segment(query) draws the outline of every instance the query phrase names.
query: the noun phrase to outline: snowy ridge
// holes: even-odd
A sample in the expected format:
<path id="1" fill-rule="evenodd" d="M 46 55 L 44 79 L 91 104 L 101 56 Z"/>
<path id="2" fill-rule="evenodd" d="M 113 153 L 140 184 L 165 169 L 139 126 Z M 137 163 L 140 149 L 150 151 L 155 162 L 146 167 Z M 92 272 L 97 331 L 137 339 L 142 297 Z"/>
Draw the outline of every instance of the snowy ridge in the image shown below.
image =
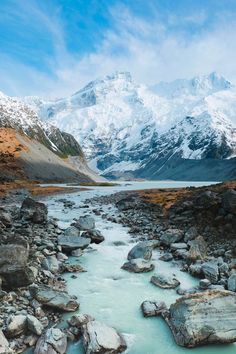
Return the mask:
<path id="1" fill-rule="evenodd" d="M 36 97 L 26 97 L 24 101 L 32 107 L 44 121 L 48 122 L 73 135 L 80 143 L 86 155 L 92 162 L 93 166 L 105 174 L 111 174 L 116 171 L 136 171 L 144 167 L 150 161 L 158 159 L 169 159 L 175 157 L 186 159 L 203 159 L 207 158 L 220 159 L 228 159 L 236 155 L 236 92 L 231 83 L 216 73 L 212 73 L 208 76 L 196 77 L 190 80 L 177 80 L 171 83 L 161 83 L 149 88 L 134 82 L 130 74 L 126 72 L 118 72 L 112 75 L 93 81 L 71 96 L 67 98 L 50 101 L 44 101 Z"/>

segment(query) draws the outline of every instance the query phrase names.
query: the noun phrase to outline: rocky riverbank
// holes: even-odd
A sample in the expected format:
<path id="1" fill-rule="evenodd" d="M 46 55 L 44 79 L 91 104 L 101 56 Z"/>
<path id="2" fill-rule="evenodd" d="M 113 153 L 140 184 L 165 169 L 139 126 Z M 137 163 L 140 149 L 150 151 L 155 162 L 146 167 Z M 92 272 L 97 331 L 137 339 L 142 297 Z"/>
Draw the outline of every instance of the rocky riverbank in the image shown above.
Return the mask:
<path id="1" fill-rule="evenodd" d="M 165 289 L 175 289 L 182 297 L 168 308 L 165 303 L 143 298 L 142 310 L 145 317 L 162 315 L 173 332 L 177 344 L 189 347 L 213 343 L 230 343 L 236 341 L 236 295 L 235 214 L 236 210 L 235 187 L 232 182 L 230 185 L 221 185 L 179 190 L 158 190 L 122 192 L 87 200 L 77 207 L 72 200 L 58 197 L 55 202 L 61 204 L 66 213 L 79 207 L 88 209 L 101 218 L 128 226 L 132 241 L 137 244 L 131 246 L 125 263 L 120 265 L 124 271 L 139 273 L 151 271 L 155 268 L 151 258 L 156 249 L 161 252 L 160 261 L 173 262 L 184 271 L 199 278 L 199 285 L 189 289 L 183 288 L 175 275 L 160 273 L 157 268 L 149 279 L 154 286 Z M 120 353 L 126 349 L 126 344 L 122 336 L 114 329 L 88 315 L 72 315 L 79 308 L 79 299 L 69 295 L 67 291 L 63 273 L 71 272 L 73 279 L 79 277 L 79 272 L 85 272 L 80 262 L 81 256 L 91 250 L 93 243 L 97 244 L 104 241 L 104 237 L 96 227 L 94 218 L 89 215 L 78 216 L 66 230 L 58 226 L 58 220 L 48 217 L 47 206 L 19 193 L 18 197 L 23 200 L 19 207 L 14 205 L 14 196 L 6 198 L 0 209 L 0 271 L 1 289 L 0 320 L 1 324 L 0 339 L 0 353 L 21 353 L 31 346 L 36 354 L 57 353 L 66 353 L 68 343 L 82 338 L 86 353 Z M 72 313 L 67 325 L 57 327 L 64 312 Z M 113 204 L 117 209 L 104 207 L 104 204 Z M 183 330 L 180 336 L 179 325 Z M 73 260 L 67 257 L 74 255 Z"/>

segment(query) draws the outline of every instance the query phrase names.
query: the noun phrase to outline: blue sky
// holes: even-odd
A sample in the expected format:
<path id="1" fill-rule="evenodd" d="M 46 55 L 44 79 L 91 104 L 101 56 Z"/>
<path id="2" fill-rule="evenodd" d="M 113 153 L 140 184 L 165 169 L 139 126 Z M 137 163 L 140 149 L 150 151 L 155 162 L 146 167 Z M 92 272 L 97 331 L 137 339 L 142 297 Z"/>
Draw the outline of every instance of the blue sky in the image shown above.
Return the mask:
<path id="1" fill-rule="evenodd" d="M 0 71 L 1 81 L 0 90 L 10 95 L 27 95 L 58 96 L 66 95 L 75 91 L 92 79 L 120 70 L 130 71 L 137 82 L 153 84 L 161 80 L 168 81 L 178 78 L 187 77 L 218 71 L 232 81 L 236 82 L 236 67 L 235 63 L 236 53 L 236 0 L 69 0 L 1 0 L 0 5 Z"/>

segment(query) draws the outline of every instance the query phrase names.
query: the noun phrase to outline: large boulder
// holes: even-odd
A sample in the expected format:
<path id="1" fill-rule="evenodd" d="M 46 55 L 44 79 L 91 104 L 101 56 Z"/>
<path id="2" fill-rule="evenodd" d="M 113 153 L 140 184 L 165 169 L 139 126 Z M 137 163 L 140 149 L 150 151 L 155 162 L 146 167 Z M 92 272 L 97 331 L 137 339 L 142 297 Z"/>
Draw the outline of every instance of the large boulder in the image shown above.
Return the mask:
<path id="1" fill-rule="evenodd" d="M 82 233 L 82 237 L 88 238 L 91 240 L 91 244 L 92 243 L 98 244 L 104 241 L 105 239 L 104 237 L 99 230 L 94 229 L 92 230 L 88 230 Z"/>
<path id="2" fill-rule="evenodd" d="M 217 284 L 219 276 L 219 269 L 217 264 L 209 261 L 202 264 L 202 271 L 206 279 L 207 279 L 213 284 Z"/>
<path id="3" fill-rule="evenodd" d="M 81 231 L 91 230 L 95 228 L 95 222 L 94 218 L 88 215 L 87 215 L 79 217 L 79 218 L 76 222 L 71 225 L 74 226 L 80 230 Z"/>
<path id="4" fill-rule="evenodd" d="M 32 283 L 35 278 L 35 274 L 32 267 L 28 266 L 27 263 L 29 255 L 29 249 L 21 245 L 15 244 L 0 245 L 0 274 L 3 280 L 3 287 L 13 289 L 26 286 Z"/>
<path id="5" fill-rule="evenodd" d="M 202 236 L 198 236 L 193 240 L 189 242 L 190 246 L 187 257 L 191 262 L 195 262 L 197 260 L 203 260 L 207 255 L 207 245 L 203 237 Z"/>
<path id="6" fill-rule="evenodd" d="M 204 292 L 184 296 L 178 299 L 175 303 L 170 306 L 169 313 L 165 318 L 171 329 L 177 344 L 181 346 L 190 347 L 194 347 L 207 344 L 232 343 L 236 341 L 236 294 L 225 290 L 208 290 Z"/>
<path id="7" fill-rule="evenodd" d="M 227 286 L 229 291 L 231 291 L 236 292 L 236 273 L 232 273 L 234 274 L 231 274 L 229 278 L 228 277 Z"/>
<path id="8" fill-rule="evenodd" d="M 173 276 L 169 276 L 161 273 L 157 273 L 152 276 L 150 281 L 155 285 L 161 288 L 168 289 L 176 288 L 176 287 L 180 285 L 180 282 Z"/>
<path id="9" fill-rule="evenodd" d="M 65 252 L 71 252 L 72 250 L 81 249 L 85 249 L 90 243 L 91 242 L 89 238 L 73 236 L 58 235 L 58 245 L 60 245 Z"/>
<path id="10" fill-rule="evenodd" d="M 13 338 L 18 336 L 27 331 L 27 317 L 24 315 L 13 315 L 9 317 L 7 321 L 7 326 L 5 332 L 6 337 L 9 338 Z"/>
<path id="11" fill-rule="evenodd" d="M 48 212 L 47 207 L 44 203 L 38 202 L 33 199 L 28 197 L 23 202 L 21 207 L 20 212 L 21 217 L 25 220 L 28 220 L 34 223 L 40 224 L 46 222 L 47 220 L 47 216 Z"/>
<path id="12" fill-rule="evenodd" d="M 66 334 L 61 331 L 60 329 L 56 328 L 50 328 L 38 339 L 35 350 L 34 349 L 34 354 L 64 354 L 66 353 L 67 345 L 67 338 Z"/>
<path id="13" fill-rule="evenodd" d="M 182 230 L 176 229 L 167 229 L 162 235 L 160 239 L 162 244 L 166 246 L 170 246 L 170 244 L 179 242 L 183 238 L 183 234 Z"/>
<path id="14" fill-rule="evenodd" d="M 38 301 L 43 305 L 49 307 L 54 308 L 58 310 L 65 311 L 70 311 L 72 312 L 79 308 L 79 303 L 74 299 L 67 293 L 66 292 L 57 290 L 45 285 L 41 285 L 37 286 L 34 285 L 30 287 L 30 292 L 32 297 Z"/>
<path id="15" fill-rule="evenodd" d="M 136 258 L 138 259 L 132 259 L 129 261 L 124 263 L 122 267 L 121 268 L 130 272 L 139 273 L 152 271 L 154 268 L 154 264 L 153 264 L 150 262 L 140 258 Z"/>
<path id="16" fill-rule="evenodd" d="M 10 348 L 8 340 L 6 338 L 3 333 L 1 329 L 0 330 L 0 354 L 13 354 L 13 352 Z"/>
<path id="17" fill-rule="evenodd" d="M 141 309 L 143 313 L 144 317 L 149 317 L 158 316 L 162 314 L 163 312 L 167 310 L 166 304 L 162 301 L 149 301 L 145 300 L 141 305 Z"/>
<path id="18" fill-rule="evenodd" d="M 224 209 L 228 212 L 232 213 L 236 213 L 236 191 L 233 189 L 229 189 L 223 194 L 222 199 L 222 204 Z"/>
<path id="19" fill-rule="evenodd" d="M 86 354 L 113 354 L 120 353 L 124 352 L 127 348 L 127 346 L 123 338 L 115 329 L 95 320 L 94 321 L 90 321 L 86 323 L 83 327 L 83 341 L 86 352 Z"/>
<path id="20" fill-rule="evenodd" d="M 136 245 L 129 251 L 128 256 L 127 255 L 128 260 L 140 258 L 147 260 L 150 260 L 152 257 L 152 248 L 153 248 L 151 243 L 147 241 L 142 241 L 144 242 L 140 242 Z"/>

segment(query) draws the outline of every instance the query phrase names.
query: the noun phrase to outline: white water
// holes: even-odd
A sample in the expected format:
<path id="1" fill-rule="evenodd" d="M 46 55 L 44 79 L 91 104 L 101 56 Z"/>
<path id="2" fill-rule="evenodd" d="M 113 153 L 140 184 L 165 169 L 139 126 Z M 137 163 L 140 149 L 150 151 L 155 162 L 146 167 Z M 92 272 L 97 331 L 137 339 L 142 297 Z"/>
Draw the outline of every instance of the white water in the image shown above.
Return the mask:
<path id="1" fill-rule="evenodd" d="M 153 299 L 164 300 L 168 306 L 177 298 L 176 291 L 160 289 L 149 282 L 152 272 L 141 274 L 130 273 L 119 269 L 126 260 L 127 255 L 133 244 L 127 228 L 107 221 L 98 216 L 93 216 L 96 220 L 96 226 L 107 239 L 99 245 L 91 245 L 96 250 L 85 254 L 77 260 L 88 272 L 78 274 L 78 279 L 72 279 L 70 273 L 64 277 L 68 280 L 68 289 L 69 293 L 77 296 L 80 303 L 80 309 L 77 313 L 87 313 L 115 328 L 123 333 L 128 343 L 127 354 L 190 354 L 231 354 L 236 353 L 236 345 L 208 346 L 192 349 L 188 349 L 177 346 L 167 325 L 161 318 L 144 318 L 140 310 L 140 306 L 143 301 Z M 64 211 L 62 203 L 55 202 L 60 198 L 67 198 L 76 202 L 78 208 L 84 199 L 99 195 L 109 194 L 119 190 L 130 189 L 159 188 L 190 186 L 187 182 L 136 182 L 128 186 L 104 187 L 98 187 L 85 191 L 57 196 L 46 200 L 50 215 L 56 217 L 60 220 L 60 226 L 67 227 L 75 217 L 90 213 L 89 209 L 80 208 Z M 181 286 L 187 288 L 196 284 L 197 280 L 182 272 L 172 263 L 168 263 L 158 260 L 159 252 L 154 250 L 153 258 L 157 270 L 169 273 L 174 273 L 181 282 Z M 69 346 L 67 354 L 80 354 L 84 353 L 81 342 Z M 114 246 L 113 241 L 122 241 L 126 244 L 122 246 Z M 205 183 L 191 183 L 196 186 L 202 185 Z M 113 208 L 109 208 L 110 214 L 114 212 Z M 108 210 L 109 206 L 104 206 L 103 209 Z M 65 319 L 72 315 L 65 315 Z"/>

